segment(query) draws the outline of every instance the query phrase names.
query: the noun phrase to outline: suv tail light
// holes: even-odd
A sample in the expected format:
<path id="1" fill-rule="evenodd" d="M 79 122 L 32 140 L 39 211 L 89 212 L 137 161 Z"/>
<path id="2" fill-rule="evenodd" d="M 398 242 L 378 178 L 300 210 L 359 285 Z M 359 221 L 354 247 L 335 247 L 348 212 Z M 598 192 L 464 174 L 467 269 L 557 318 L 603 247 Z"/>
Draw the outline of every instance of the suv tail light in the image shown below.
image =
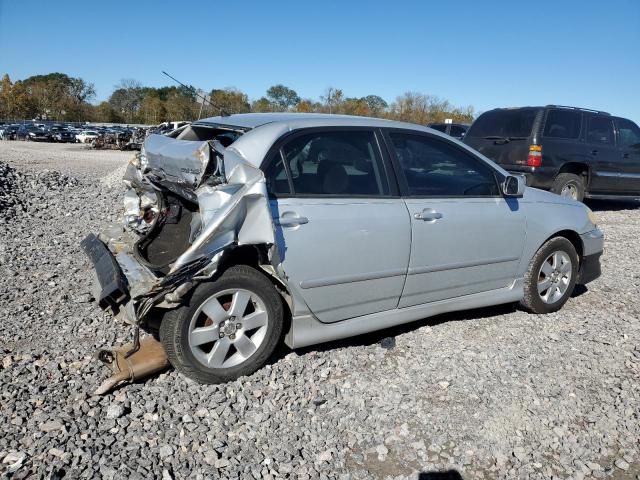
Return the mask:
<path id="1" fill-rule="evenodd" d="M 530 145 L 529 150 L 527 161 L 527 166 L 536 167 L 540 167 L 542 164 L 542 147 L 538 145 Z"/>

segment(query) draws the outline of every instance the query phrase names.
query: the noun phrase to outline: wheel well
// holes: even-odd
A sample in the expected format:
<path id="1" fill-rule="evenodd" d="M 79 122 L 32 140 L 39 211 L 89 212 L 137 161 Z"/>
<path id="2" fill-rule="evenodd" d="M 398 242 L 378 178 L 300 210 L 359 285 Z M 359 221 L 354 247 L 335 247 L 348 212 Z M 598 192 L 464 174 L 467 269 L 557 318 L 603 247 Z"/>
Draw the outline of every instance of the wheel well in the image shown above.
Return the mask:
<path id="1" fill-rule="evenodd" d="M 562 166 L 557 174 L 566 173 L 571 173 L 580 176 L 585 176 L 588 181 L 589 174 L 589 168 L 586 164 L 582 163 L 573 162 L 569 162 L 562 165 Z"/>
<path id="2" fill-rule="evenodd" d="M 291 294 L 283 283 L 267 271 L 259 266 L 269 264 L 268 249 L 267 245 L 243 245 L 227 250 L 220 261 L 214 278 L 216 278 L 226 270 L 232 266 L 241 264 L 253 267 L 268 278 L 274 285 L 276 289 L 280 294 L 285 314 L 285 323 L 283 331 L 288 332 L 292 316 L 291 308 L 286 298 L 291 296 Z"/>
<path id="3" fill-rule="evenodd" d="M 573 245 L 578 253 L 579 259 L 582 259 L 583 253 L 583 246 L 582 241 L 579 235 L 575 231 L 569 230 L 564 230 L 556 233 L 548 238 L 545 242 L 554 238 L 559 237 L 563 237 L 570 241 Z"/>

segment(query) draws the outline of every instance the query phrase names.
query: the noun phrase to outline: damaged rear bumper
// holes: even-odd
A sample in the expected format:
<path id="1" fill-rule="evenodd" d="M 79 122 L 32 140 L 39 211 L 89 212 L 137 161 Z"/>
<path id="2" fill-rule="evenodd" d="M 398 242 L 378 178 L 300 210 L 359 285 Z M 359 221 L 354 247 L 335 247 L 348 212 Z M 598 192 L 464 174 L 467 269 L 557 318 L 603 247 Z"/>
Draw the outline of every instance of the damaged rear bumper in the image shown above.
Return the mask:
<path id="1" fill-rule="evenodd" d="M 154 274 L 137 260 L 125 243 L 117 242 L 107 244 L 94 234 L 89 234 L 81 243 L 82 248 L 94 266 L 94 295 L 100 307 L 116 316 L 121 316 L 126 323 L 139 324 L 140 320 L 136 312 L 136 306 L 140 297 L 144 296 L 158 284 L 159 280 Z"/>
<path id="2" fill-rule="evenodd" d="M 97 300 L 100 307 L 104 310 L 109 310 L 116 312 L 121 304 L 130 299 L 128 283 L 124 274 L 115 257 L 104 243 L 94 234 L 90 234 L 81 242 L 81 246 L 93 264 L 96 280 L 96 290 L 93 294 Z"/>

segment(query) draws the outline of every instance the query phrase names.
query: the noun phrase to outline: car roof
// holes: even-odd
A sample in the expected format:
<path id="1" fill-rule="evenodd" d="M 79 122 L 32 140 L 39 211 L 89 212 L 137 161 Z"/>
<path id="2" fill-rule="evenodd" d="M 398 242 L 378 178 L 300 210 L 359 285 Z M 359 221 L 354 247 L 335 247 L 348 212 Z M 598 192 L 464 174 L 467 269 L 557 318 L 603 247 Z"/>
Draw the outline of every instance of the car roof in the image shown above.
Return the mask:
<path id="1" fill-rule="evenodd" d="M 452 142 L 473 153 L 479 155 L 468 146 L 441 132 L 418 124 L 368 117 L 326 114 L 300 113 L 252 113 L 213 117 L 196 121 L 193 125 L 207 125 L 240 129 L 247 131 L 229 146 L 225 155 L 225 162 L 228 154 L 238 154 L 246 161 L 255 166 L 259 167 L 273 144 L 284 135 L 292 131 L 305 128 L 330 127 L 361 127 L 384 128 L 397 128 L 430 133 L 431 135 L 443 138 L 448 142 Z M 505 176 L 506 172 L 494 164 Z M 483 157 L 487 162 L 492 163 L 489 159 Z"/>
<path id="2" fill-rule="evenodd" d="M 377 118 L 359 116 L 313 113 L 251 113 L 249 114 L 235 114 L 227 116 L 217 116 L 196 121 L 195 124 L 208 124 L 230 126 L 248 130 L 272 123 L 286 124 L 291 129 L 330 126 L 360 126 L 398 128 L 425 129 L 421 125 Z"/>

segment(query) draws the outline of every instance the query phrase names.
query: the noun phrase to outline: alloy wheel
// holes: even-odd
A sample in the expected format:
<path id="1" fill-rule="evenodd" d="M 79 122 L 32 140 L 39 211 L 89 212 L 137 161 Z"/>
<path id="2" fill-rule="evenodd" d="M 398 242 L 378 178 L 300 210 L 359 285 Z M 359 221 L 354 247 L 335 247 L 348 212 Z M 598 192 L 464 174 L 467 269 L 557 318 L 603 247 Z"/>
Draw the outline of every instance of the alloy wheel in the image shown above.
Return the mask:
<path id="1" fill-rule="evenodd" d="M 192 318 L 189 327 L 189 346 L 194 357 L 207 368 L 227 368 L 236 366 L 244 362 L 254 355 L 265 340 L 269 320 L 267 311 L 264 301 L 256 293 L 243 289 L 229 289 L 217 293 L 205 300 Z"/>

